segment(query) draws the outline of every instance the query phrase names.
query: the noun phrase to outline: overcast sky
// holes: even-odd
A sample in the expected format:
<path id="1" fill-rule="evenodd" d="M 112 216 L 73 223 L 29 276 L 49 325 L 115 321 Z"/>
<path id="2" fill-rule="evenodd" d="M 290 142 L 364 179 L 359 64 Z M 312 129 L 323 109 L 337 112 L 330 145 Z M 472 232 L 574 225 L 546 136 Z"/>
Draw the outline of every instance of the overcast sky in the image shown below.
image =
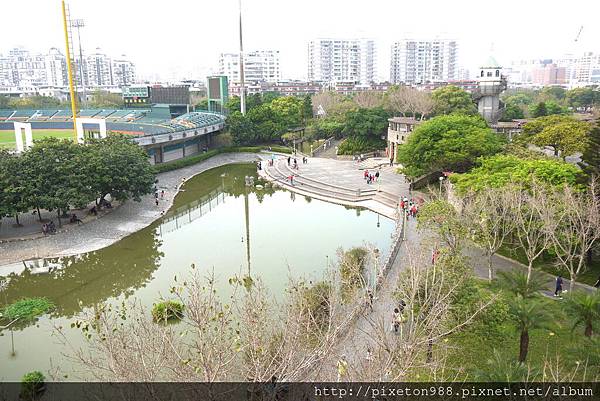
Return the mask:
<path id="1" fill-rule="evenodd" d="M 435 37 L 456 38 L 459 42 L 459 64 L 473 70 L 489 57 L 491 47 L 497 60 L 505 64 L 516 59 L 557 57 L 567 52 L 600 51 L 599 0 L 505 0 L 501 1 L 435 0 L 242 0 L 244 17 L 244 46 L 246 50 L 263 49 L 280 49 L 283 78 L 305 79 L 307 72 L 307 41 L 317 37 L 368 37 L 376 40 L 378 56 L 378 76 L 388 80 L 390 44 L 395 40 L 410 37 L 426 38 Z M 84 51 L 99 47 L 112 56 L 126 55 L 136 63 L 139 76 L 150 77 L 154 74 L 163 79 L 185 76 L 199 78 L 216 71 L 219 53 L 238 51 L 238 0 L 70 0 L 71 17 L 85 19 L 87 26 L 81 31 Z M 1 0 L 0 54 L 17 45 L 44 53 L 51 47 L 64 48 L 60 0 Z M 581 25 L 584 29 L 578 42 L 574 40 Z"/>

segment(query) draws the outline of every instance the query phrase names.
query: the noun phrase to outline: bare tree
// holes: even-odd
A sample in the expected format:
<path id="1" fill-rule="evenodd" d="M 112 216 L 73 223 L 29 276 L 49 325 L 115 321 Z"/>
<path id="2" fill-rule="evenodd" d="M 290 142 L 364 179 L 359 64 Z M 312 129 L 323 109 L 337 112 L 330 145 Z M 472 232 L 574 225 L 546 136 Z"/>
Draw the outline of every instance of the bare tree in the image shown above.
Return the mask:
<path id="1" fill-rule="evenodd" d="M 505 190 L 511 195 L 509 199 L 513 207 L 513 212 L 512 216 L 514 220 L 516 237 L 520 248 L 524 253 L 528 262 L 527 283 L 531 278 L 533 264 L 548 248 L 551 243 L 551 237 L 549 233 L 554 229 L 555 221 L 552 217 L 555 204 L 548 198 L 548 194 L 540 184 L 533 182 L 531 186 L 530 190 L 522 190 L 516 187 Z"/>
<path id="2" fill-rule="evenodd" d="M 465 197 L 465 204 L 463 208 L 463 214 L 468 225 L 472 232 L 474 241 L 484 249 L 487 258 L 488 270 L 488 278 L 490 282 L 494 278 L 493 261 L 493 257 L 500 248 L 515 229 L 515 221 L 512 215 L 513 207 L 511 194 L 513 190 L 485 188 L 484 189 Z"/>
<path id="3" fill-rule="evenodd" d="M 369 108 L 382 107 L 384 103 L 384 93 L 379 91 L 375 91 L 369 90 L 371 91 L 363 91 L 359 92 L 354 95 L 353 100 L 359 107 L 364 108 Z"/>
<path id="4" fill-rule="evenodd" d="M 555 205 L 553 214 L 544 214 L 545 219 L 544 224 L 552 228 L 549 232 L 550 239 L 559 265 L 568 271 L 570 278 L 570 291 L 572 291 L 575 281 L 579 275 L 585 271 L 587 256 L 600 237 L 600 203 L 598 191 L 598 183 L 594 179 L 584 192 L 579 192 L 568 185 L 553 193 L 552 200 Z"/>
<path id="5" fill-rule="evenodd" d="M 422 91 L 415 91 L 414 96 L 415 96 L 414 105 L 414 110 L 420 114 L 420 120 L 423 120 L 425 117 L 433 112 L 435 107 L 435 103 L 431 97 L 430 93 Z"/>

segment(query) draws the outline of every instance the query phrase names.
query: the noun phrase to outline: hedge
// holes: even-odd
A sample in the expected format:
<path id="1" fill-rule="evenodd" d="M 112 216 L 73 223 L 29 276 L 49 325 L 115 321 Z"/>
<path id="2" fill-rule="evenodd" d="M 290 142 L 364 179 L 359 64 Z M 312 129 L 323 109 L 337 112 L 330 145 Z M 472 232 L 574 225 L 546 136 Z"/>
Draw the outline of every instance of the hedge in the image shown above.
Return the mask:
<path id="1" fill-rule="evenodd" d="M 193 165 L 208 159 L 222 153 L 244 153 L 242 152 L 255 153 L 269 149 L 268 144 L 263 146 L 256 146 L 236 147 L 232 146 L 213 149 L 203 153 L 165 163 L 155 165 L 155 169 L 157 173 L 162 173 Z M 292 149 L 282 146 L 274 145 L 276 146 L 270 146 L 273 152 L 284 153 L 292 153 Z"/>

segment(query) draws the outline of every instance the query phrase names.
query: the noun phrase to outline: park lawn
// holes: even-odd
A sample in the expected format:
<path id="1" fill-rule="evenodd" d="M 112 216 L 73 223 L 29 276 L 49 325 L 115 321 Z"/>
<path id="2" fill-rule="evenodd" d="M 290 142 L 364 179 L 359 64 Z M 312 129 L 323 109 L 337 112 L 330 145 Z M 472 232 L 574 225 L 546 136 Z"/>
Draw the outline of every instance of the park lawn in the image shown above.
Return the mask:
<path id="1" fill-rule="evenodd" d="M 490 329 L 484 321 L 479 321 L 463 330 L 453 334 L 447 338 L 450 350 L 446 360 L 446 367 L 457 375 L 457 380 L 476 381 L 476 372 L 481 370 L 488 371 L 495 369 L 495 365 L 486 363 L 492 357 L 494 349 L 499 352 L 504 360 L 517 361 L 519 349 L 520 333 L 516 330 L 510 319 L 494 329 Z M 574 371 L 577 366 L 577 362 L 584 362 L 585 355 L 583 327 L 579 326 L 572 330 L 573 320 L 564 310 L 564 300 L 542 297 L 541 301 L 544 307 L 554 319 L 549 329 L 537 329 L 530 331 L 530 341 L 527 362 L 532 371 L 540 375 L 537 380 L 551 380 L 549 376 L 543 377 L 545 360 L 556 362 L 558 356 L 561 366 L 567 371 Z M 600 370 L 598 366 L 588 366 L 587 377 L 583 376 L 583 370 L 579 369 L 575 379 L 580 380 L 598 377 Z M 477 285 L 498 294 L 498 289 L 486 282 L 478 280 Z M 548 368 L 544 373 L 548 374 Z"/>
<path id="2" fill-rule="evenodd" d="M 43 129 L 39 130 L 33 130 L 32 132 L 34 141 L 38 139 L 49 137 L 53 137 L 61 139 L 73 139 L 74 135 L 73 130 L 69 129 L 58 130 L 48 129 Z M 13 149 L 16 147 L 14 131 L 12 130 L 0 130 L 0 148 L 4 148 Z"/>
<path id="3" fill-rule="evenodd" d="M 544 251 L 544 254 L 533 263 L 533 267 L 556 276 L 560 273 L 565 278 L 569 278 L 568 271 L 555 265 L 553 258 Z M 586 270 L 578 276 L 576 281 L 582 283 L 593 286 L 600 275 L 600 261 L 596 256 Z M 498 252 L 501 255 L 508 257 L 526 265 L 528 264 L 527 259 L 523 251 L 515 247 L 502 246 Z"/>

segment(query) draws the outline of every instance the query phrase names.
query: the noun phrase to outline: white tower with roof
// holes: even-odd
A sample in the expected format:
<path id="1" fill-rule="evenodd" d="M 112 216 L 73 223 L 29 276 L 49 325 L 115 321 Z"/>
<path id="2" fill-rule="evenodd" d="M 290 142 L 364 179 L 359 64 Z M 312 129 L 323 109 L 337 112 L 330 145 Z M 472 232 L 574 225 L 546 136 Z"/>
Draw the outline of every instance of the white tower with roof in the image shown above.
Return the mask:
<path id="1" fill-rule="evenodd" d="M 478 87 L 475 97 L 478 104 L 478 110 L 487 122 L 492 124 L 497 122 L 501 115 L 500 100 L 500 94 L 506 89 L 507 85 L 506 79 L 502 74 L 502 67 L 493 57 L 489 57 L 488 59 L 479 70 L 477 75 Z"/>

